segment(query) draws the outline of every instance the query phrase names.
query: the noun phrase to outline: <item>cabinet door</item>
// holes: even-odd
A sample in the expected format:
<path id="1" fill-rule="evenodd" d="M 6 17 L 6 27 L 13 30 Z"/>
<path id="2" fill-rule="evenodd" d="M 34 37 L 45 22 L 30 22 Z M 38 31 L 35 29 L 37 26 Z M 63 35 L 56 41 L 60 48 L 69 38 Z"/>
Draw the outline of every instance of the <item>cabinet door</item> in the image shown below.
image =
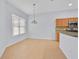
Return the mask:
<path id="1" fill-rule="evenodd" d="M 68 27 L 68 22 L 78 22 L 78 18 L 74 18 L 76 17 L 72 18 L 66 18 L 60 19 L 56 19 L 56 26 L 62 26 L 60 27 L 64 26 L 62 27 Z"/>
<path id="2" fill-rule="evenodd" d="M 78 22 L 78 18 L 69 18 L 69 22 Z"/>
<path id="3" fill-rule="evenodd" d="M 63 23 L 62 19 L 56 19 L 56 26 L 62 26 Z"/>
<path id="4" fill-rule="evenodd" d="M 61 26 L 65 27 L 68 26 L 68 19 L 66 18 L 64 19 L 57 19 L 56 22 L 56 26 L 60 26 L 63 27 Z"/>
<path id="5" fill-rule="evenodd" d="M 74 18 L 74 21 L 77 22 L 78 22 L 78 18 Z"/>
<path id="6" fill-rule="evenodd" d="M 65 18 L 63 20 L 63 26 L 66 27 L 68 26 L 68 20 L 69 19 Z"/>
<path id="7" fill-rule="evenodd" d="M 56 41 L 59 41 L 60 36 L 60 32 L 56 32 Z"/>
<path id="8" fill-rule="evenodd" d="M 59 22 L 61 22 L 58 18 L 56 21 L 56 26 L 60 26 L 61 23 Z"/>

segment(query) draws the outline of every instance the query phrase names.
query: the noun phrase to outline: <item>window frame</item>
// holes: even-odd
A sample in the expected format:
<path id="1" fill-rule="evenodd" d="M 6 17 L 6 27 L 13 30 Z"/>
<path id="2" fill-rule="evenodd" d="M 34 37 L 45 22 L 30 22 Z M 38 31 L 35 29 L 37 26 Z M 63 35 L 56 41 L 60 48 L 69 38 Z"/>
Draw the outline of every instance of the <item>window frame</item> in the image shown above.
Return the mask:
<path id="1" fill-rule="evenodd" d="M 26 22 L 25 19 L 23 17 L 21 17 L 15 14 L 12 14 L 12 34 L 13 36 L 16 36 L 16 35 L 21 35 L 26 33 Z M 21 23 L 20 20 L 22 21 L 23 19 L 25 25 L 24 26 L 21 26 Z M 18 34 L 15 33 L 17 31 L 14 30 L 14 27 L 16 27 L 18 29 Z M 22 33 L 21 28 L 24 28 L 24 32 Z M 19 17 L 17 19 L 15 18 L 15 21 L 14 20 L 13 17 Z M 15 21 L 17 21 L 17 23 Z M 15 23 L 14 23 L 15 22 Z"/>

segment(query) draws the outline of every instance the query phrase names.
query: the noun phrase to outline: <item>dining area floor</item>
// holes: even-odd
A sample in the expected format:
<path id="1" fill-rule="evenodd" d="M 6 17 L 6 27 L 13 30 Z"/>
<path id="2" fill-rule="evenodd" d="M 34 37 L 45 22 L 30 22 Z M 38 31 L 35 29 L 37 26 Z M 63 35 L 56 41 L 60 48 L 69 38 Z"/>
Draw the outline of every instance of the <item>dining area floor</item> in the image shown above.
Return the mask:
<path id="1" fill-rule="evenodd" d="M 40 39 L 42 40 L 38 39 L 26 39 L 24 40 L 9 47 L 7 47 L 4 53 L 1 58 L 2 59 L 67 59 L 65 55 L 63 53 L 59 47 L 59 43 L 57 41 L 49 40 L 44 40 Z"/>

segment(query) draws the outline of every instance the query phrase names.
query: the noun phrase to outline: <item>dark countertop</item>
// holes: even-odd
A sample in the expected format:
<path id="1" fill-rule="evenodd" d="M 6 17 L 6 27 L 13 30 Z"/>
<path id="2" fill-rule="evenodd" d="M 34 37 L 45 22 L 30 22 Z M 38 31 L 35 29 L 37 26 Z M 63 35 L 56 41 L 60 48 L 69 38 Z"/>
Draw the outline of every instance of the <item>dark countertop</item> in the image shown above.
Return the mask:
<path id="1" fill-rule="evenodd" d="M 63 30 L 56 30 L 59 32 L 73 37 L 78 37 L 78 32 L 74 32 Z"/>
<path id="2" fill-rule="evenodd" d="M 56 27 L 56 32 L 59 32 L 73 37 L 78 37 L 78 32 L 73 31 L 69 31 L 65 30 L 68 28 L 66 27 Z"/>
<path id="3" fill-rule="evenodd" d="M 78 32 L 74 32 L 66 31 L 62 31 L 60 32 L 73 37 L 78 37 Z"/>

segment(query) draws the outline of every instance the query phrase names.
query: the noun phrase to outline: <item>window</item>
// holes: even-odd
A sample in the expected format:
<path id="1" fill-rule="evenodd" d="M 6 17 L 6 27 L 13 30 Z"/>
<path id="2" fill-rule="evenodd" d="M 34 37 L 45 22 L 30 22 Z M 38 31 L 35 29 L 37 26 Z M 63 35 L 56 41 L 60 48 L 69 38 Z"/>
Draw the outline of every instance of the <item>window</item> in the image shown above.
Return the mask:
<path id="1" fill-rule="evenodd" d="M 18 35 L 26 33 L 25 32 L 25 19 L 23 19 L 23 18 L 18 16 L 14 14 L 12 16 L 12 25 L 13 31 L 13 35 Z"/>

